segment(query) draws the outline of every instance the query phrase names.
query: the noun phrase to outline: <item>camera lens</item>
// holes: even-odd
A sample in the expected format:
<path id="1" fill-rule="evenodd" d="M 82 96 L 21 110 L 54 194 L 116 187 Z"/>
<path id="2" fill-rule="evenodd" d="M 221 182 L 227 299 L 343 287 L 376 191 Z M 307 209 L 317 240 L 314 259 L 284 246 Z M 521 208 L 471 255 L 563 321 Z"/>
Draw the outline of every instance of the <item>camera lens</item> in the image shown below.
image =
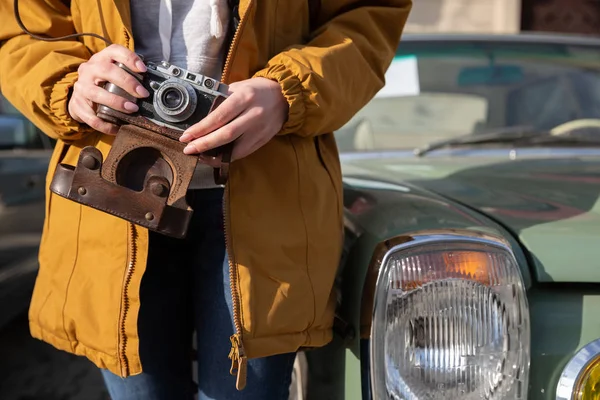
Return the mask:
<path id="1" fill-rule="evenodd" d="M 193 87 L 188 83 L 182 80 L 175 78 L 167 80 L 160 84 L 159 88 L 155 92 L 153 104 L 158 117 L 168 122 L 177 123 L 183 122 L 193 114 L 197 105 L 197 96 Z"/>
<path id="2" fill-rule="evenodd" d="M 183 97 L 181 92 L 175 88 L 169 88 L 163 93 L 162 97 L 162 101 L 166 108 L 171 109 L 176 109 L 181 106 L 183 101 Z"/>

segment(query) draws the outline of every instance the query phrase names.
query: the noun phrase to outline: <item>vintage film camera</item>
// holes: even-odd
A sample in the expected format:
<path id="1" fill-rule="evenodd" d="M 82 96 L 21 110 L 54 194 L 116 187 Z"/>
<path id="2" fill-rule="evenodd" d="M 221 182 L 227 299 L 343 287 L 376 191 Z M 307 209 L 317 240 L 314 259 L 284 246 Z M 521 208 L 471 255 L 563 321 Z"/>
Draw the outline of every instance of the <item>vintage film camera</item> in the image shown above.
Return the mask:
<path id="1" fill-rule="evenodd" d="M 105 161 L 99 150 L 92 146 L 82 149 L 76 167 L 59 164 L 53 178 L 50 188 L 56 194 L 111 214 L 166 235 L 180 238 L 185 237 L 193 210 L 186 202 L 186 193 L 198 160 L 197 156 L 183 154 L 184 144 L 179 142 L 179 138 L 185 129 L 201 120 L 211 112 L 227 97 L 228 86 L 211 78 L 187 71 L 164 61 L 157 64 L 146 62 L 147 70 L 144 74 L 135 73 L 120 63 L 115 64 L 133 76 L 150 92 L 150 97 L 137 99 L 112 83 L 105 83 L 104 89 L 121 96 L 138 105 L 140 110 L 129 115 L 102 105 L 97 108 L 97 117 L 121 126 Z M 214 170 L 215 183 L 222 184 L 226 183 L 232 143 L 204 153 L 209 156 L 221 156 L 221 167 Z"/>
<path id="2" fill-rule="evenodd" d="M 184 130 L 203 119 L 214 107 L 217 102 L 227 96 L 228 90 L 227 86 L 211 78 L 198 74 L 192 73 L 164 61 L 158 64 L 146 62 L 147 72 L 140 74 L 133 72 L 121 63 L 115 64 L 136 78 L 150 93 L 149 98 L 137 99 L 112 83 L 105 84 L 104 89 L 125 98 L 139 106 L 140 110 L 133 114 L 122 113 L 105 106 L 99 106 L 97 112 L 99 117 L 115 124 L 128 123 L 147 128 L 172 137 L 178 137 Z"/>

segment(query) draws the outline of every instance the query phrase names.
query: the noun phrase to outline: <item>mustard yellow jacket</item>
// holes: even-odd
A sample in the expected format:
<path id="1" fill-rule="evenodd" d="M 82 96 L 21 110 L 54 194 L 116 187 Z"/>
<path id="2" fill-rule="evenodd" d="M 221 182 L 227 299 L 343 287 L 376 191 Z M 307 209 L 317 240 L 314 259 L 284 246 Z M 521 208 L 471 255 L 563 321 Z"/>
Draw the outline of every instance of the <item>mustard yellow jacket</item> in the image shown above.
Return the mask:
<path id="1" fill-rule="evenodd" d="M 262 76 L 279 82 L 289 105 L 289 117 L 280 133 L 260 150 L 232 164 L 224 201 L 227 247 L 229 255 L 236 334 L 222 339 L 232 342 L 232 369 L 238 371 L 238 387 L 244 387 L 244 367 L 247 359 L 326 345 L 331 340 L 336 298 L 333 285 L 343 240 L 342 184 L 338 154 L 332 133 L 371 99 L 384 83 L 384 72 L 392 60 L 411 6 L 411 0 L 323 0 L 313 32 L 310 28 L 308 0 L 241 0 L 239 8 L 241 22 L 230 49 L 222 79 L 226 83 Z M 140 282 L 145 269 L 148 246 L 148 232 L 138 226 L 55 195 L 46 189 L 46 217 L 39 255 L 40 267 L 29 311 L 31 335 L 69 352 L 85 356 L 98 366 L 124 377 L 142 372 L 138 349 L 137 318 L 140 305 Z M 58 162 L 74 165 L 82 148 L 93 144 L 107 157 L 113 137 L 82 128 L 67 112 L 67 95 L 77 78 L 77 67 L 107 45 L 94 37 L 52 42 L 38 41 L 21 32 L 13 15 L 13 0 L 0 0 L 0 88 L 7 99 L 48 135 L 58 140 L 47 174 L 48 184 Z M 21 0 L 21 18 L 29 30 L 42 35 L 54 37 L 80 32 L 93 32 L 134 50 L 128 0 Z"/>

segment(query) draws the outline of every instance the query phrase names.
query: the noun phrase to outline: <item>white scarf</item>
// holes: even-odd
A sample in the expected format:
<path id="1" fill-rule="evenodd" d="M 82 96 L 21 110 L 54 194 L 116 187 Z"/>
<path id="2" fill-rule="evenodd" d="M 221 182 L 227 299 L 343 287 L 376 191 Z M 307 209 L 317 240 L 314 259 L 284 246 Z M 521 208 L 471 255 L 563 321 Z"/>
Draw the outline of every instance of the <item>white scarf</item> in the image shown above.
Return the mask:
<path id="1" fill-rule="evenodd" d="M 172 7 L 172 0 L 160 0 L 159 25 L 159 34 L 161 39 L 163 58 L 168 59 L 171 52 L 170 44 L 171 38 L 173 14 Z M 221 3 L 225 0 L 210 0 L 211 15 L 210 22 L 210 34 L 217 39 L 221 39 L 224 34 L 224 25 L 223 17 L 221 14 Z"/>

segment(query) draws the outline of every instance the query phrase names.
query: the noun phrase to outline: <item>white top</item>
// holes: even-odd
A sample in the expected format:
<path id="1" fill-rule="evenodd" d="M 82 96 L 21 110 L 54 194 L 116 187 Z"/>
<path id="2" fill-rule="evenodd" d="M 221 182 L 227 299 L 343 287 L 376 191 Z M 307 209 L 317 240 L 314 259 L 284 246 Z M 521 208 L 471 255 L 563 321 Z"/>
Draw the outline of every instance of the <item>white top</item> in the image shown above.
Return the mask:
<path id="1" fill-rule="evenodd" d="M 142 55 L 147 62 L 167 61 L 184 69 L 220 80 L 225 54 L 225 40 L 227 35 L 230 11 L 227 0 L 132 0 L 130 4 L 132 17 L 132 26 L 136 52 Z M 199 165 L 189 188 L 215 187 L 212 168 L 205 165 Z"/>

